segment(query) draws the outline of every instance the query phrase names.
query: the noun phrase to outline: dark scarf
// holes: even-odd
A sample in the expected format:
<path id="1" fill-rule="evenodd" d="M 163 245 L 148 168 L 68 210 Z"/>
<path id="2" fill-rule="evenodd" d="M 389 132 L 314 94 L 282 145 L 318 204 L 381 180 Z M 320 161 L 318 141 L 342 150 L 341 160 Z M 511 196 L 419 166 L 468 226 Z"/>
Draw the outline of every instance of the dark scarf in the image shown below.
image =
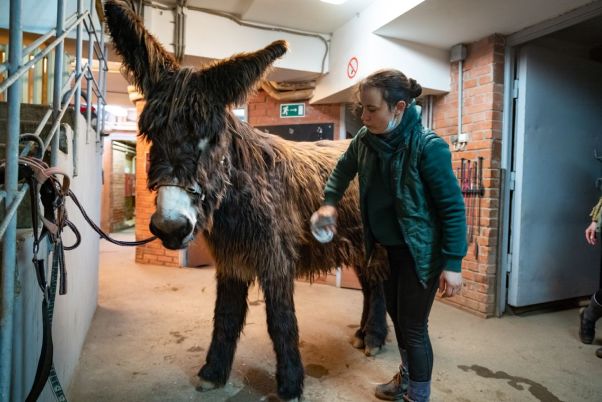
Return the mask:
<path id="1" fill-rule="evenodd" d="M 416 105 L 414 100 L 412 103 L 406 107 L 402 120 L 398 126 L 394 130 L 387 134 L 373 134 L 370 132 L 364 137 L 366 142 L 379 156 L 381 173 L 384 177 L 388 177 L 391 164 L 391 159 L 396 152 L 401 152 L 404 147 L 404 141 L 407 135 L 408 129 L 412 128 L 420 119 L 419 109 Z"/>

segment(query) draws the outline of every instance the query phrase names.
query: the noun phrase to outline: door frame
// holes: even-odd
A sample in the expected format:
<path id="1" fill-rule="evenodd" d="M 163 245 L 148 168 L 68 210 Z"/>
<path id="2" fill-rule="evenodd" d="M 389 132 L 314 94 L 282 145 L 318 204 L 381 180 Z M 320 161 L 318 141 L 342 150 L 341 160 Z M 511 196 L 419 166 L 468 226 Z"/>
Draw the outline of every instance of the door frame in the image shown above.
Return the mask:
<path id="1" fill-rule="evenodd" d="M 543 22 L 524 29 L 506 37 L 504 68 L 504 86 L 500 175 L 501 193 L 498 238 L 496 304 L 495 314 L 499 317 L 505 312 L 507 305 L 508 277 L 511 267 L 512 256 L 509 252 L 512 240 L 510 228 L 512 220 L 510 206 L 514 188 L 516 166 L 512 166 L 515 159 L 515 101 L 518 88 L 515 82 L 517 72 L 518 52 L 518 47 L 523 44 L 598 16 L 602 15 L 602 1 L 596 1 L 555 18 Z"/>

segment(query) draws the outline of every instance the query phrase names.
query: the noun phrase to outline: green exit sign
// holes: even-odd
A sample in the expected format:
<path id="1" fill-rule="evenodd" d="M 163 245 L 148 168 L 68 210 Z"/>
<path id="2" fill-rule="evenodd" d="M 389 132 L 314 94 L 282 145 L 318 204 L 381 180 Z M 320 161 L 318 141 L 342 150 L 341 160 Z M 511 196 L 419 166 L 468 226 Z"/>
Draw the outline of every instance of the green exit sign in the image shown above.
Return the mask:
<path id="1" fill-rule="evenodd" d="M 297 117 L 301 117 L 305 116 L 305 107 L 304 103 L 290 103 L 288 104 L 280 104 L 280 117 L 283 118 Z"/>

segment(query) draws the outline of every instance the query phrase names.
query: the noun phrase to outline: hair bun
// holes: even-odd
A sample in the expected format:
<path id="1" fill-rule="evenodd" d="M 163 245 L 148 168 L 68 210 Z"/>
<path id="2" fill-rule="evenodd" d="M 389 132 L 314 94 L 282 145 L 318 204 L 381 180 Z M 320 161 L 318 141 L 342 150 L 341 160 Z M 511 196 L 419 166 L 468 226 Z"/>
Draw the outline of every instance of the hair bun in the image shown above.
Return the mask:
<path id="1" fill-rule="evenodd" d="M 410 86 L 409 91 L 409 93 L 412 98 L 416 98 L 420 96 L 422 93 L 422 89 L 421 85 L 417 83 L 415 79 L 410 78 L 409 81 Z"/>

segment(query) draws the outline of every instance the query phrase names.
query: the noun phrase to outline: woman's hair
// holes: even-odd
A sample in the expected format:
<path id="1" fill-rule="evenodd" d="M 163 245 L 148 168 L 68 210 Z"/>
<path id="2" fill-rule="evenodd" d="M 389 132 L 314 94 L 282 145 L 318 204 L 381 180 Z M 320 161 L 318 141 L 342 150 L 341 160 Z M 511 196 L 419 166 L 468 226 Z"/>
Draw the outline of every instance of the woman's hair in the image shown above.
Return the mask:
<path id="1" fill-rule="evenodd" d="M 414 79 L 408 78 L 400 71 L 393 69 L 384 69 L 376 72 L 363 79 L 359 84 L 357 89 L 358 93 L 367 88 L 377 88 L 381 93 L 390 110 L 392 110 L 399 101 L 402 100 L 407 103 L 419 96 L 422 92 L 422 87 Z"/>

